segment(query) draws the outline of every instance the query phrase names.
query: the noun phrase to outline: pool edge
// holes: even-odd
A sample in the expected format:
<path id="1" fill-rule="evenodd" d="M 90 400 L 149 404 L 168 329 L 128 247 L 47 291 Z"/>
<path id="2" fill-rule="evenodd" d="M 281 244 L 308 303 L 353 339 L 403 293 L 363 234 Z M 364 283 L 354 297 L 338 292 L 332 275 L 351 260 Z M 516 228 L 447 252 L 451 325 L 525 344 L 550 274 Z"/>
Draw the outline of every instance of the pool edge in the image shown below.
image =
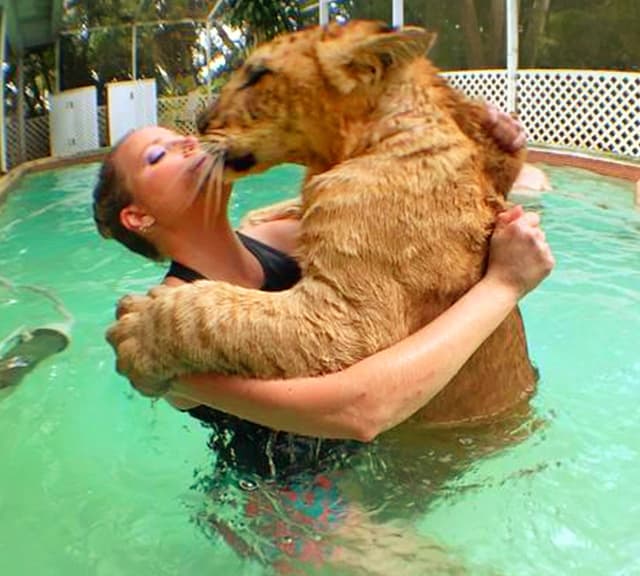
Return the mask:
<path id="1" fill-rule="evenodd" d="M 62 157 L 46 157 L 26 162 L 12 169 L 6 174 L 0 177 L 0 204 L 2 204 L 11 190 L 19 183 L 23 176 L 35 172 L 80 164 L 95 162 L 101 160 L 111 148 L 101 148 L 90 152 L 74 155 Z"/>
<path id="2" fill-rule="evenodd" d="M 635 161 L 628 159 L 619 159 L 586 153 L 581 151 L 572 151 L 548 148 L 539 148 L 534 146 L 527 149 L 527 161 L 534 163 L 543 163 L 556 166 L 583 168 L 602 175 L 618 178 L 634 182 L 640 181 L 640 161 Z"/>

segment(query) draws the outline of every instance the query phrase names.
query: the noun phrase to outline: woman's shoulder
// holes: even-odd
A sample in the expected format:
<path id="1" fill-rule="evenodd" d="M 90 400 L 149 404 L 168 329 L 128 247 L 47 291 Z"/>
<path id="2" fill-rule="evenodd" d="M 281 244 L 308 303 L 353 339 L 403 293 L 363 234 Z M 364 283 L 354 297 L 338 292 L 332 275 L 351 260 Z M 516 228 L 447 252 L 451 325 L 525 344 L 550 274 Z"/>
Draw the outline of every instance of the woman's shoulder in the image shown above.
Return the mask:
<path id="1" fill-rule="evenodd" d="M 280 219 L 252 225 L 243 226 L 239 231 L 243 234 L 270 246 L 278 250 L 287 254 L 293 254 L 297 246 L 300 227 L 300 222 L 295 219 Z"/>

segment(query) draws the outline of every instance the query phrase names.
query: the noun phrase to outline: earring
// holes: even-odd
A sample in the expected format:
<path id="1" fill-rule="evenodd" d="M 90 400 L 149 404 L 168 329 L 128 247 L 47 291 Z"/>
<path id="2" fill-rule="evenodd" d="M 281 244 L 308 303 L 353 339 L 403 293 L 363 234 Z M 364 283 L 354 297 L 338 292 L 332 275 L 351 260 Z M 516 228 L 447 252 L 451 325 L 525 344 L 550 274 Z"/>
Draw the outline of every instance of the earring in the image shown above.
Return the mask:
<path id="1" fill-rule="evenodd" d="M 155 224 L 155 220 L 152 219 L 143 223 L 139 226 L 138 231 L 143 234 L 144 234 Z"/>

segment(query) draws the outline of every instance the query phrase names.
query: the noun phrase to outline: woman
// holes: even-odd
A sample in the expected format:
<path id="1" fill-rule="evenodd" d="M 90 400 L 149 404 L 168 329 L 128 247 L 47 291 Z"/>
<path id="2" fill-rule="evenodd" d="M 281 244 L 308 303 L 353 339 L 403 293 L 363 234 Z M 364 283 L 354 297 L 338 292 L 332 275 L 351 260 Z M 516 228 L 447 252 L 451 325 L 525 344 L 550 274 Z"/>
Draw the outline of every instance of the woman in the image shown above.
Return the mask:
<path id="1" fill-rule="evenodd" d="M 344 521 L 344 509 L 333 507 L 342 500 L 332 483 L 316 475 L 306 476 L 311 470 L 330 470 L 329 462 L 343 461 L 353 450 L 353 443 L 316 441 L 312 436 L 368 440 L 409 417 L 439 391 L 528 291 L 534 288 L 553 268 L 553 260 L 536 216 L 515 208 L 501 215 L 492 242 L 489 267 L 486 276 L 447 312 L 411 337 L 339 373 L 316 378 L 296 378 L 286 383 L 204 375 L 183 378 L 165 397 L 173 405 L 212 425 L 216 431 L 212 440 L 222 472 L 215 481 L 232 474 L 232 483 L 251 490 L 265 478 L 278 478 L 281 502 L 306 502 L 287 513 L 325 533 Z M 205 195 L 198 190 L 198 176 L 204 155 L 193 137 L 183 137 L 163 128 L 149 127 L 128 135 L 105 160 L 94 194 L 94 216 L 101 235 L 117 239 L 132 250 L 152 259 L 170 258 L 172 263 L 163 283 L 174 286 L 203 277 L 263 290 L 284 290 L 297 282 L 300 272 L 291 254 L 295 247 L 298 222 L 292 219 L 272 220 L 234 232 L 226 214 L 227 190 L 220 210 L 212 214 Z M 265 521 L 276 508 L 260 506 L 273 500 L 273 494 L 263 500 L 236 495 L 246 508 L 260 509 L 260 524 L 239 537 L 226 522 L 214 520 L 216 527 L 240 548 L 265 556 L 263 545 L 249 542 L 261 532 L 273 548 L 270 527 L 283 520 L 282 514 Z M 312 541 L 293 536 L 294 549 L 276 548 L 287 556 L 302 559 Z M 494 132 L 511 144 L 522 136 L 498 122 Z M 311 554 L 325 558 L 334 551 L 313 550 Z M 307 435 L 303 437 L 273 432 L 279 430 Z M 275 564 L 282 558 L 269 556 L 264 560 Z M 289 525 L 286 532 L 300 535 Z"/>

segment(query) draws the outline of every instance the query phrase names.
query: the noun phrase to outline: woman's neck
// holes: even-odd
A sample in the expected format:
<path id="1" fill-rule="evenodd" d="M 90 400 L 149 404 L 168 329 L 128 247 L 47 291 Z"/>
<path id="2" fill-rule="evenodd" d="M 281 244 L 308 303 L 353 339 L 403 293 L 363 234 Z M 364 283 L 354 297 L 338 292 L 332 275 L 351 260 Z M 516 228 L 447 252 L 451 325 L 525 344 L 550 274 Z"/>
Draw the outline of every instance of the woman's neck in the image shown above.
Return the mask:
<path id="1" fill-rule="evenodd" d="M 228 219 L 225 217 L 216 219 L 209 223 L 203 222 L 193 222 L 167 234 L 164 251 L 170 258 L 197 271 L 208 279 L 222 281 L 249 288 L 259 289 L 264 281 L 264 273 L 262 267 L 256 258 L 242 243 L 229 223 Z"/>

